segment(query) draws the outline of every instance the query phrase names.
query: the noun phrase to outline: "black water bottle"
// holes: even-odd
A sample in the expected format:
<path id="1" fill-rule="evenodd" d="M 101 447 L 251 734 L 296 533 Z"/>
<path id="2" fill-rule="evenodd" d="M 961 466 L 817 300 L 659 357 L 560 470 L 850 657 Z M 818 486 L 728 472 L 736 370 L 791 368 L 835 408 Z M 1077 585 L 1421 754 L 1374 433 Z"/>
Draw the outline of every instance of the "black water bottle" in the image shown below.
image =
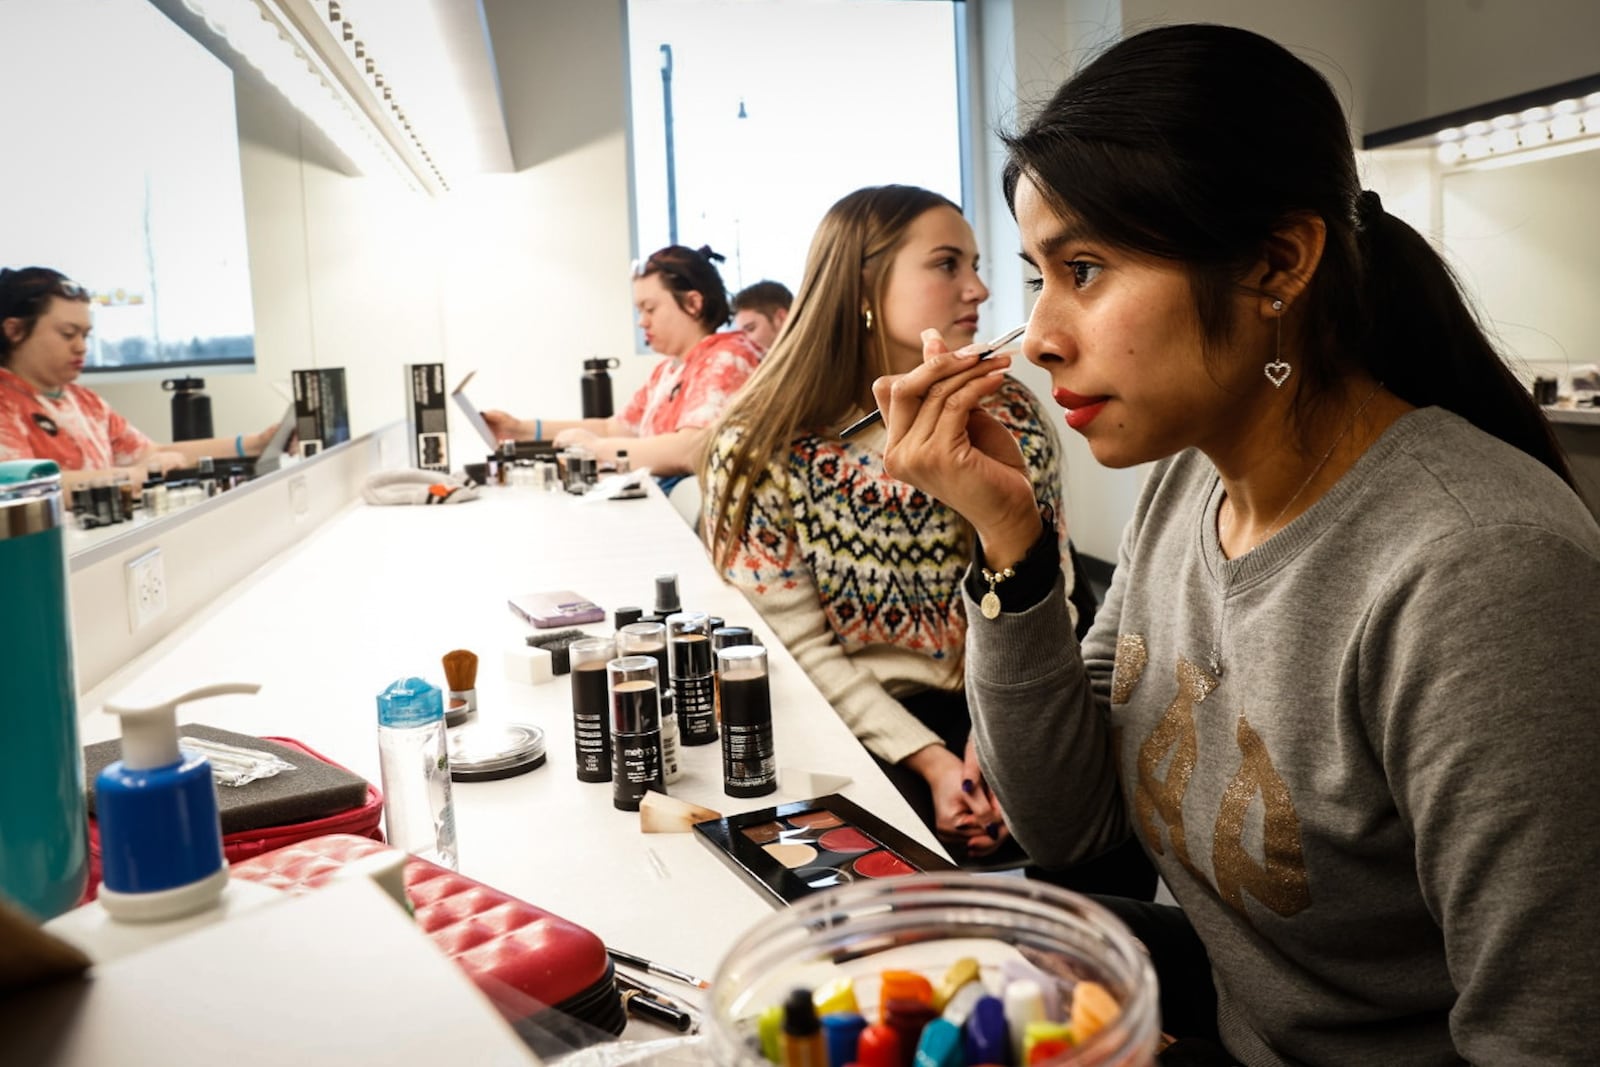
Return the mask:
<path id="1" fill-rule="evenodd" d="M 171 405 L 172 415 L 173 441 L 209 439 L 214 436 L 210 398 L 203 391 L 204 379 L 186 377 L 162 381 L 162 388 L 173 393 Z"/>
<path id="2" fill-rule="evenodd" d="M 582 405 L 582 417 L 587 418 L 604 418 L 613 415 L 613 402 L 612 385 L 608 369 L 618 367 L 619 361 L 615 358 L 592 358 L 584 360 L 584 372 L 581 383 Z"/>

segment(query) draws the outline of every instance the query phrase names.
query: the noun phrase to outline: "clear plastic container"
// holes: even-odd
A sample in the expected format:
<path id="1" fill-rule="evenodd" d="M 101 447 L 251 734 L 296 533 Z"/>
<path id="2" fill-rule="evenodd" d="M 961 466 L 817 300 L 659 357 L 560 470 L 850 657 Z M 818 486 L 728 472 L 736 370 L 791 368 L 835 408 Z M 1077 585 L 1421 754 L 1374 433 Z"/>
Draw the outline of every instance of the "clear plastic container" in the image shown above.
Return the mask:
<path id="1" fill-rule="evenodd" d="M 853 979 L 861 1014 L 875 1020 L 881 972 L 888 970 L 918 970 L 935 985 L 958 958 L 974 957 L 987 990 L 999 995 L 1002 968 L 1028 968 L 1066 1005 L 1078 980 L 1098 981 L 1118 1003 L 1121 1013 L 1102 1030 L 1049 1064 L 1059 1067 L 1144 1067 L 1155 1062 L 1159 1017 L 1157 981 L 1144 948 L 1110 912 L 1081 895 L 1028 879 L 949 871 L 857 883 L 814 895 L 750 928 L 724 957 L 711 983 L 706 1041 L 711 1063 L 741 1067 L 762 1067 L 755 1021 L 765 1009 L 782 1004 L 794 988 L 818 989 L 841 978 Z"/>

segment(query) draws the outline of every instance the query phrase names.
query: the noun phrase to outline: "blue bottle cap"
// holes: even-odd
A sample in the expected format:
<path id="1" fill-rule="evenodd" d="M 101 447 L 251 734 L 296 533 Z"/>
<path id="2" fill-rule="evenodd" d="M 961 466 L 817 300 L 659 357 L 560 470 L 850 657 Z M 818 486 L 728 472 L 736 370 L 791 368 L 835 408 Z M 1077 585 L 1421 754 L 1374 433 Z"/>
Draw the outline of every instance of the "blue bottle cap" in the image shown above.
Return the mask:
<path id="1" fill-rule="evenodd" d="M 442 694 L 439 688 L 420 678 L 410 677 L 394 681 L 376 698 L 380 725 L 388 727 L 415 727 L 437 720 L 442 720 L 444 715 Z"/>
<path id="2" fill-rule="evenodd" d="M 968 1063 L 1009 1063 L 1012 1051 L 1003 1003 L 998 997 L 984 996 L 978 1000 L 965 1025 L 965 1049 Z"/>
<path id="3" fill-rule="evenodd" d="M 853 1012 L 836 1012 L 826 1014 L 821 1017 L 829 1066 L 855 1063 L 860 1035 L 867 1025 L 864 1016 Z"/>
<path id="4" fill-rule="evenodd" d="M 936 1018 L 927 1023 L 922 1030 L 914 1056 L 915 1067 L 965 1067 L 961 1029 L 944 1018 Z"/>

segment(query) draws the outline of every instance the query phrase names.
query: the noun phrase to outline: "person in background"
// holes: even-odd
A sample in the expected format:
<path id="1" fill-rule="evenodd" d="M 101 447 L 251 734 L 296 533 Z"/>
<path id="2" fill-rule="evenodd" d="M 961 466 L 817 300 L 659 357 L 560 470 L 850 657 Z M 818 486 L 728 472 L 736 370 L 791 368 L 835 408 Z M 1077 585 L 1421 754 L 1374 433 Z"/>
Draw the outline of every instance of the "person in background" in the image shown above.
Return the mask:
<path id="1" fill-rule="evenodd" d="M 1075 638 L 1057 562 L 1058 531 L 1038 518 L 1026 452 L 986 414 L 1009 359 L 981 365 L 948 349 L 968 338 L 926 336 L 923 365 L 874 385 L 887 424 L 886 468 L 971 520 L 979 545 L 964 587 L 969 613 L 967 684 L 981 764 L 1029 854 L 1065 863 L 1135 837 L 1150 851 L 1181 909 L 1123 902 L 1118 909 L 1150 949 L 1162 987 L 1165 1031 L 1211 1045 L 1226 1064 L 1572 1064 L 1595 1058 L 1586 1008 L 1600 996 L 1600 916 L 1591 899 L 1600 856 L 1593 652 L 1600 625 L 1600 536 L 1540 410 L 1486 337 L 1438 253 L 1360 184 L 1344 112 L 1326 79 L 1278 44 L 1239 28 L 1174 24 L 1126 37 L 1081 69 L 1008 145 L 1004 188 L 1039 285 L 1022 352 L 1050 374 L 1067 422 L 1105 466 L 1155 463 L 1125 532 L 1112 584 L 1087 639 Z M 973 618 L 978 598 L 993 592 L 999 611 Z"/>
<path id="2" fill-rule="evenodd" d="M 697 250 L 675 245 L 658 250 L 637 266 L 633 279 L 634 303 L 647 346 L 665 356 L 621 413 L 610 417 L 569 420 L 516 418 L 501 410 L 484 411 L 484 419 L 499 439 L 550 440 L 560 447 L 579 445 L 591 451 L 602 464 L 615 462 L 617 450 L 627 450 L 632 467 L 648 467 L 667 489 L 673 481 L 691 472 L 703 447 L 706 430 L 757 366 L 761 352 L 743 332 L 718 332 L 729 320 L 728 296 L 715 264 L 724 258 L 705 246 Z"/>
<path id="3" fill-rule="evenodd" d="M 754 604 L 835 709 L 955 856 L 966 861 L 995 856 L 1006 840 L 1004 817 L 984 783 L 968 745 L 970 723 L 962 689 L 965 618 L 959 584 L 971 557 L 971 528 L 945 504 L 884 472 L 881 427 L 842 442 L 836 431 L 872 408 L 871 383 L 880 375 L 907 371 L 921 362 L 920 331 L 931 326 L 961 345 L 979 336 L 979 308 L 987 298 L 973 231 L 955 203 L 923 188 L 892 185 L 856 190 L 829 208 L 812 242 L 799 294 L 788 323 L 761 366 L 715 427 L 701 476 L 704 498 L 703 529 L 715 564 Z M 1009 377 L 983 405 L 1022 457 L 1019 469 L 1031 497 L 1052 514 L 1060 508 L 1060 443 L 1028 387 Z M 1154 889 L 1154 874 L 1136 850 L 1145 884 L 1105 886 L 1148 895 Z"/>
<path id="4" fill-rule="evenodd" d="M 41 459 L 54 460 L 63 471 L 63 486 L 66 490 L 124 472 L 134 484 L 142 484 L 151 468 L 165 471 L 194 467 L 202 457 L 230 458 L 257 455 L 276 430 L 277 423 L 255 434 L 157 444 L 122 417 L 92 390 L 75 383 L 84 371 L 92 325 L 89 291 L 57 270 L 43 267 L 0 270 L 0 460 Z"/>
<path id="5" fill-rule="evenodd" d="M 762 280 L 740 290 L 733 298 L 732 305 L 734 326 L 743 332 L 764 351 L 769 350 L 787 318 L 793 301 L 793 295 L 787 287 L 776 281 Z"/>

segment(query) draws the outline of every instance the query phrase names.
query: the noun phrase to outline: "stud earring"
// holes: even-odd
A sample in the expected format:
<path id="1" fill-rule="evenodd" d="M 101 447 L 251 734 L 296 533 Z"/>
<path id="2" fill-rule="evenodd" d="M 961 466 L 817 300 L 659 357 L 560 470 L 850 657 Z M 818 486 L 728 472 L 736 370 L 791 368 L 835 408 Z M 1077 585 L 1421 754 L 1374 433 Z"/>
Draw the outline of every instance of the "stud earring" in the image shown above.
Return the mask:
<path id="1" fill-rule="evenodd" d="M 863 313 L 864 327 L 867 332 L 872 332 L 874 318 L 872 311 L 869 307 L 863 309 Z"/>
<path id="2" fill-rule="evenodd" d="M 1282 316 L 1276 317 L 1276 343 L 1275 358 L 1264 365 L 1264 373 L 1273 386 L 1280 389 L 1292 374 L 1292 366 L 1281 358 L 1282 348 L 1281 342 Z M 1275 312 L 1282 312 L 1285 303 L 1280 299 L 1276 299 L 1270 305 Z"/>

